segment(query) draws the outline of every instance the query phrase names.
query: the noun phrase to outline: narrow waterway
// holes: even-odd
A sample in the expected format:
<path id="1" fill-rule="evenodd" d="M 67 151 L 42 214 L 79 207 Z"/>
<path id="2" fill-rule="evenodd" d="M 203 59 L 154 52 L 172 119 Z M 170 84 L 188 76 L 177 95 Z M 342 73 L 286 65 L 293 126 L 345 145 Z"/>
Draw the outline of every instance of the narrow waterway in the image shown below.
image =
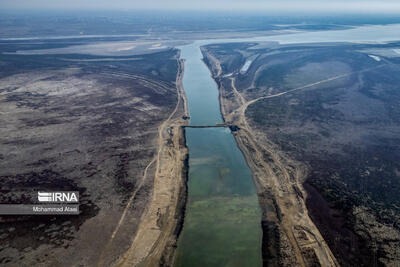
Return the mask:
<path id="1" fill-rule="evenodd" d="M 261 213 L 250 170 L 229 129 L 225 128 L 186 128 L 186 137 L 189 153 L 188 199 L 183 230 L 178 241 L 178 248 L 176 254 L 175 266 L 262 266 L 261 245 L 262 240 Z M 202 61 L 202 55 L 199 47 L 201 43 L 197 42 L 180 48 L 182 52 L 181 57 L 185 59 L 185 71 L 183 83 L 187 96 L 191 119 L 190 125 L 214 125 L 222 121 L 219 105 L 217 86 L 212 78 L 208 69 Z"/>
<path id="2" fill-rule="evenodd" d="M 204 128 L 200 129 L 186 128 L 186 135 L 187 143 L 189 150 L 189 166 L 188 199 L 184 224 L 178 243 L 174 265 L 178 267 L 187 266 L 262 266 L 261 245 L 262 234 L 261 225 L 261 213 L 250 171 L 241 152 L 238 148 L 230 131 L 223 128 Z M 181 58 L 185 59 L 185 71 L 183 83 L 188 100 L 188 104 L 191 118 L 190 125 L 212 125 L 222 122 L 219 104 L 217 87 L 207 67 L 202 61 L 200 46 L 212 43 L 245 42 L 258 42 L 273 41 L 283 44 L 325 42 L 385 42 L 399 39 L 397 34 L 400 24 L 394 25 L 370 25 L 344 30 L 330 31 L 308 32 L 248 38 L 203 40 L 181 47 Z"/>

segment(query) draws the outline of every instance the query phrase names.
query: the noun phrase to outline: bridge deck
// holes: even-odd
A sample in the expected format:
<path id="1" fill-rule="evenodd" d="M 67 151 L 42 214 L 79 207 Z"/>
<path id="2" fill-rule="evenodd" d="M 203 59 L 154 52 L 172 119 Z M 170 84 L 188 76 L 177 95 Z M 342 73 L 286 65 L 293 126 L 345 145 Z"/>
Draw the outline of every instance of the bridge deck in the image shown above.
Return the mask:
<path id="1" fill-rule="evenodd" d="M 239 130 L 240 128 L 238 126 L 230 124 L 217 124 L 215 125 L 185 125 L 181 127 L 186 128 L 230 128 L 230 130 L 235 131 Z"/>

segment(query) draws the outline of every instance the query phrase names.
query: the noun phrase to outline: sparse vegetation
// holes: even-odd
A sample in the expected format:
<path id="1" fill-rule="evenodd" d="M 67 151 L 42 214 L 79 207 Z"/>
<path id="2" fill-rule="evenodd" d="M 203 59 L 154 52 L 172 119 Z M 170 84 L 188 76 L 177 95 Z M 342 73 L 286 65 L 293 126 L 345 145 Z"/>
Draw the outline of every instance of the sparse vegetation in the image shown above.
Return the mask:
<path id="1" fill-rule="evenodd" d="M 119 241 L 107 248 L 112 251 L 103 258 L 105 264 L 112 262 L 116 254 L 122 254 L 137 229 L 141 215 L 151 199 L 153 187 L 152 168 L 149 169 L 148 179 L 141 183 L 145 168 L 154 158 L 157 153 L 158 128 L 174 109 L 177 104 L 176 80 L 179 68 L 179 51 L 173 49 L 151 55 L 145 55 L 115 58 L 111 57 L 69 54 L 63 55 L 14 55 L 1 53 L 13 50 L 30 49 L 42 49 L 62 45 L 57 43 L 49 44 L 45 42 L 27 45 L 0 43 L 0 97 L 1 107 L 0 120 L 1 124 L 0 159 L 1 203 L 36 203 L 38 190 L 72 190 L 81 192 L 80 216 L 0 216 L 0 264 L 24 265 L 28 264 L 65 265 L 71 264 L 96 265 L 101 252 L 114 230 L 133 192 L 138 189 L 134 203 L 125 215 L 129 223 L 123 226 L 128 235 L 119 233 L 115 238 Z M 182 116 L 183 110 L 181 105 L 177 111 Z M 71 245 L 78 238 L 79 244 Z"/>
<path id="2" fill-rule="evenodd" d="M 367 266 L 374 261 L 377 265 L 397 263 L 400 252 L 399 244 L 400 240 L 400 203 L 398 197 L 400 190 L 399 162 L 400 152 L 399 146 L 400 126 L 399 122 L 400 102 L 400 65 L 396 58 L 383 58 L 382 62 L 377 62 L 361 51 L 365 48 L 373 48 L 374 45 L 338 44 L 325 45 L 291 45 L 261 49 L 221 45 L 208 46 L 207 51 L 216 57 L 222 66 L 228 66 L 223 62 L 231 62 L 230 53 L 234 58 L 240 52 L 246 58 L 257 55 L 246 74 L 239 73 L 240 64 L 232 65 L 215 78 L 223 87 L 222 93 L 232 106 L 227 106 L 227 111 L 235 110 L 236 96 L 232 92 L 231 84 L 225 81 L 234 78 L 237 91 L 247 100 L 261 98 L 247 107 L 246 116 L 259 141 L 266 142 L 280 153 L 295 161 L 298 169 L 307 168 L 306 176 L 302 177 L 308 196 L 307 205 L 311 216 L 341 264 L 355 266 Z M 232 77 L 223 77 L 227 73 L 233 73 Z M 386 45 L 375 45 L 381 48 Z M 388 48 L 395 44 L 387 44 Z"/>

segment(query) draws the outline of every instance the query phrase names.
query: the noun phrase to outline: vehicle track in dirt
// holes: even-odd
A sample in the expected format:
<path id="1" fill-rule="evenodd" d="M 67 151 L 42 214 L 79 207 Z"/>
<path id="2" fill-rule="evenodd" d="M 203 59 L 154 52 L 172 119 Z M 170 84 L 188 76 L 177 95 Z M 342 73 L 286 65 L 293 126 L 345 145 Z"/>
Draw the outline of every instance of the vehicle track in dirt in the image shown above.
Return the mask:
<path id="1" fill-rule="evenodd" d="M 255 182 L 263 212 L 264 219 L 269 223 L 277 223 L 282 234 L 284 234 L 290 248 L 287 248 L 286 254 L 292 254 L 295 258 L 288 261 L 300 266 L 308 266 L 309 260 L 306 253 L 306 249 L 312 249 L 319 262 L 323 266 L 338 266 L 338 263 L 319 231 L 308 215 L 304 196 L 306 195 L 301 183 L 300 178 L 302 170 L 295 170 L 295 175 L 290 174 L 286 165 L 288 162 L 292 166 L 297 166 L 294 162 L 277 151 L 259 141 L 247 121 L 245 114 L 247 107 L 251 104 L 261 99 L 276 97 L 321 84 L 351 75 L 351 72 L 309 84 L 284 92 L 247 101 L 245 97 L 236 89 L 234 76 L 230 78 L 233 93 L 238 106 L 229 114 L 223 114 L 225 121 L 239 126 L 241 130 L 236 132 L 234 136 L 248 163 L 253 172 Z M 266 207 L 269 200 L 264 199 L 266 195 L 273 198 L 278 210 L 272 210 Z M 232 110 L 232 106 L 228 107 L 222 93 L 220 91 L 221 110 Z M 216 59 L 213 57 L 210 61 L 218 71 L 216 72 L 221 74 L 223 70 L 218 70 L 221 64 L 215 64 Z M 272 215 L 267 213 L 275 213 L 279 214 Z M 282 244 L 280 244 L 280 249 L 282 249 Z M 264 160 L 267 156 L 268 161 Z M 273 264 L 279 264 L 277 261 Z M 282 253 L 282 251 L 274 253 Z"/>
<path id="2" fill-rule="evenodd" d="M 108 249 L 114 240 L 120 229 L 122 224 L 129 223 L 126 219 L 126 214 L 131 207 L 136 195 L 140 190 L 148 177 L 148 171 L 155 163 L 155 168 L 153 192 L 152 200 L 141 217 L 138 229 L 133 237 L 129 249 L 113 264 L 116 266 L 135 266 L 142 264 L 149 266 L 154 266 L 159 265 L 166 247 L 172 243 L 176 242 L 176 236 L 174 236 L 174 232 L 181 219 L 177 209 L 181 203 L 182 192 L 185 188 L 186 183 L 184 175 L 184 162 L 187 156 L 187 150 L 184 143 L 184 133 L 182 127 L 186 122 L 182 117 L 188 114 L 186 99 L 182 84 L 183 70 L 183 61 L 178 59 L 178 64 L 179 68 L 176 81 L 177 99 L 177 104 L 166 120 L 159 126 L 157 139 L 158 149 L 156 156 L 147 166 L 144 171 L 141 181 L 130 197 L 119 221 L 109 241 L 100 255 L 98 266 L 105 266 L 103 257 L 104 251 Z M 167 85 L 161 82 L 155 82 L 143 77 L 139 75 L 123 75 L 129 78 L 140 79 L 144 82 L 160 87 L 165 90 L 169 88 Z M 118 73 L 109 73 L 109 75 L 122 75 Z M 184 114 L 177 114 L 180 112 Z"/>

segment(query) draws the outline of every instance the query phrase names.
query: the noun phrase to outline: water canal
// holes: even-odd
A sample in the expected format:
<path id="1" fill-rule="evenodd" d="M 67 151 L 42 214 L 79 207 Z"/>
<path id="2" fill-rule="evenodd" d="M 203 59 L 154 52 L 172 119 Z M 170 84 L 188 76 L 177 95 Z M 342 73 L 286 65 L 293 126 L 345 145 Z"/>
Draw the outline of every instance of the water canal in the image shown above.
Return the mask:
<path id="1" fill-rule="evenodd" d="M 262 266 L 261 245 L 262 238 L 261 219 L 261 212 L 250 171 L 241 152 L 238 148 L 232 134 L 228 128 L 186 128 L 186 139 L 190 154 L 189 162 L 188 198 L 184 226 L 179 239 L 176 255 L 175 266 Z M 181 48 L 181 57 L 185 59 L 185 71 L 183 83 L 187 96 L 191 119 L 190 125 L 214 125 L 222 122 L 219 104 L 217 86 L 212 78 L 208 69 L 202 61 L 202 56 L 198 42 Z"/>
<path id="2" fill-rule="evenodd" d="M 223 128 L 186 128 L 187 145 L 189 149 L 189 165 L 188 198 L 184 226 L 178 242 L 174 267 L 189 266 L 262 266 L 261 245 L 262 236 L 261 223 L 261 214 L 251 173 L 229 129 Z M 400 24 L 393 25 L 371 25 L 342 30 L 330 31 L 302 32 L 294 34 L 255 37 L 251 38 L 226 39 L 197 41 L 189 45 L 180 47 L 181 51 L 181 58 L 185 59 L 185 71 L 183 83 L 187 97 L 191 120 L 189 125 L 214 125 L 222 122 L 219 104 L 217 86 L 212 78 L 208 69 L 202 61 L 200 46 L 212 43 L 245 42 L 258 42 L 273 41 L 285 44 L 324 42 L 353 42 L 358 43 L 373 42 L 386 42 L 399 39 L 397 34 L 400 29 Z"/>

